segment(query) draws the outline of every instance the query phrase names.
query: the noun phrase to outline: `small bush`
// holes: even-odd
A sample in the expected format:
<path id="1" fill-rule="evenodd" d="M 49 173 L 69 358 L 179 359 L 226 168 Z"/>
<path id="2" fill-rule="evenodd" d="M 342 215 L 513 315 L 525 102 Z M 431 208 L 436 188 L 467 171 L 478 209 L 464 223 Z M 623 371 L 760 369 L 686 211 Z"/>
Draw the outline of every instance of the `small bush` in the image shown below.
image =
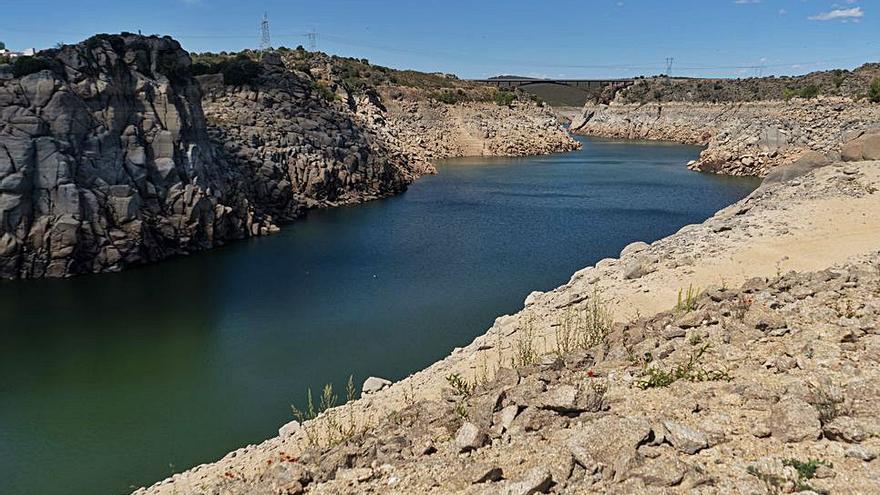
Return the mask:
<path id="1" fill-rule="evenodd" d="M 13 66 L 13 77 L 21 77 L 44 70 L 52 70 L 54 65 L 51 60 L 43 57 L 21 56 L 14 59 Z"/>
<path id="2" fill-rule="evenodd" d="M 468 101 L 468 98 L 464 91 L 459 89 L 455 91 L 451 90 L 447 90 L 433 94 L 433 98 L 442 103 L 452 105 L 463 102 Z"/>
<path id="3" fill-rule="evenodd" d="M 318 93 L 325 101 L 331 102 L 339 99 L 339 96 L 330 89 L 326 84 L 319 82 L 314 82 L 312 87 L 314 91 Z"/>
<path id="4" fill-rule="evenodd" d="M 814 85 L 810 85 L 799 89 L 791 88 L 787 88 L 783 89 L 783 98 L 787 101 L 793 98 L 797 97 L 805 99 L 812 99 L 817 97 L 820 93 L 818 86 Z"/>
<path id="5" fill-rule="evenodd" d="M 820 92 L 818 87 L 814 85 L 810 85 L 805 87 L 800 90 L 799 95 L 801 98 L 808 99 L 816 98 Z"/>
<path id="6" fill-rule="evenodd" d="M 872 82 L 869 88 L 868 93 L 868 97 L 870 101 L 876 103 L 880 103 L 880 78 L 875 78 Z"/>
<path id="7" fill-rule="evenodd" d="M 495 93 L 494 98 L 495 105 L 502 106 L 511 106 L 516 99 L 516 95 L 512 92 L 508 91 L 499 91 Z"/>
<path id="8" fill-rule="evenodd" d="M 254 81 L 261 74 L 261 68 L 260 64 L 245 56 L 241 56 L 224 64 L 222 68 L 222 72 L 224 76 L 224 82 L 229 85 L 233 85 L 238 86 L 248 84 Z"/>

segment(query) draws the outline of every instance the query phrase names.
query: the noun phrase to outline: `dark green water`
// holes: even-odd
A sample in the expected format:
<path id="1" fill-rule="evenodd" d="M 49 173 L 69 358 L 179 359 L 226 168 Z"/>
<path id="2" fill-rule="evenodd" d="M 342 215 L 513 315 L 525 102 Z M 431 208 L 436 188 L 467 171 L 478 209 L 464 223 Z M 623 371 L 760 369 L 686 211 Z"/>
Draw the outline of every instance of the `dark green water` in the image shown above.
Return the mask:
<path id="1" fill-rule="evenodd" d="M 530 290 L 547 290 L 566 282 L 574 271 L 616 253 L 629 242 L 661 238 L 747 195 L 757 184 L 755 180 L 718 177 L 686 171 L 683 164 L 699 155 L 698 147 L 585 139 L 582 152 L 523 159 L 459 159 L 441 165 L 437 176 L 423 178 L 401 196 L 355 207 L 316 212 L 277 235 L 122 273 L 65 280 L 0 283 L 0 494 L 117 494 L 156 481 L 172 472 L 221 457 L 229 450 L 273 436 L 280 425 L 291 419 L 289 404 L 302 401 L 306 388 L 329 382 L 342 386 L 351 373 L 358 384 L 369 374 L 398 379 L 433 362 L 487 330 L 497 315 L 517 311 Z"/>

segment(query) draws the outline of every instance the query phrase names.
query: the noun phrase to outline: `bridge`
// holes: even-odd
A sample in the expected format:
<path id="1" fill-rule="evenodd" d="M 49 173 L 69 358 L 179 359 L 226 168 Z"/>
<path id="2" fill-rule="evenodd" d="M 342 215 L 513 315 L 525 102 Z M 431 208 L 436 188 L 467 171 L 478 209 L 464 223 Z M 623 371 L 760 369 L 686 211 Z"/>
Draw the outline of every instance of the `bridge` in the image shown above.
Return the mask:
<path id="1" fill-rule="evenodd" d="M 579 107 L 588 101 L 598 99 L 607 87 L 617 90 L 633 85 L 634 79 L 544 79 L 520 77 L 499 77 L 487 79 L 471 80 L 471 82 L 507 89 L 513 89 L 517 88 L 539 97 L 544 101 L 556 107 L 566 107 L 570 106 Z"/>
<path id="2" fill-rule="evenodd" d="M 510 77 L 510 78 L 498 77 L 500 78 L 482 79 L 471 80 L 471 82 L 496 86 L 502 88 L 520 88 L 532 85 L 559 85 L 568 86 L 588 91 L 597 90 L 607 87 L 619 88 L 623 88 L 633 84 L 633 79 L 549 79 L 527 78 Z"/>

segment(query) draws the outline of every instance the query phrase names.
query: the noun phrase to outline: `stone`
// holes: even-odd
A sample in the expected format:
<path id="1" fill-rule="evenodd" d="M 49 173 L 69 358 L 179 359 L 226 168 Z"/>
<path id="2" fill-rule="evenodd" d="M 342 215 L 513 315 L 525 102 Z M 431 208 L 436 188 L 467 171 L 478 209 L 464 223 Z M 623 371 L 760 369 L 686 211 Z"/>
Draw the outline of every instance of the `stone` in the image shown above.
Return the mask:
<path id="1" fill-rule="evenodd" d="M 279 437 L 283 438 L 287 438 L 291 437 L 301 430 L 301 424 L 297 421 L 291 421 L 281 427 L 278 431 Z"/>
<path id="2" fill-rule="evenodd" d="M 705 433 L 672 421 L 664 421 L 663 425 L 667 431 L 666 438 L 673 447 L 682 452 L 688 454 L 695 454 L 709 446 L 708 438 Z"/>
<path id="3" fill-rule="evenodd" d="M 772 310 L 760 304 L 752 304 L 746 313 L 743 321 L 748 325 L 759 330 L 766 331 L 781 329 L 786 326 L 785 319 Z"/>
<path id="4" fill-rule="evenodd" d="M 620 253 L 620 258 L 623 258 L 633 254 L 639 253 L 646 250 L 650 248 L 650 245 L 644 242 L 638 241 L 627 245 Z"/>
<path id="5" fill-rule="evenodd" d="M 476 484 L 500 481 L 503 477 L 503 472 L 502 468 L 495 466 L 478 466 L 473 469 L 474 475 L 472 476 L 471 483 Z"/>
<path id="6" fill-rule="evenodd" d="M 814 407 L 801 399 L 786 397 L 779 401 L 771 410 L 768 420 L 768 426 L 773 436 L 784 442 L 793 443 L 817 439 L 821 434 L 821 426 L 818 413 Z"/>
<path id="7" fill-rule="evenodd" d="M 392 382 L 386 379 L 371 376 L 367 378 L 364 382 L 362 386 L 362 394 L 367 395 L 379 392 L 380 391 L 391 386 Z"/>
<path id="8" fill-rule="evenodd" d="M 717 323 L 717 318 L 713 317 L 707 310 L 696 310 L 685 313 L 674 321 L 674 325 L 683 329 L 698 327 L 703 325 L 704 323 L 709 324 Z"/>
<path id="9" fill-rule="evenodd" d="M 567 445 L 577 463 L 582 466 L 590 473 L 601 470 L 604 478 L 618 481 L 624 478 L 629 471 L 641 463 L 642 457 L 638 452 L 638 447 L 652 438 L 652 428 L 645 419 L 613 416 L 605 416 L 572 431 Z"/>
<path id="10" fill-rule="evenodd" d="M 823 425 L 823 432 L 826 438 L 849 443 L 859 443 L 868 438 L 868 434 L 857 420 L 848 416 L 838 416 L 827 423 Z"/>
<path id="11" fill-rule="evenodd" d="M 814 170 L 832 164 L 831 160 L 825 155 L 814 151 L 809 151 L 804 153 L 796 160 L 790 164 L 777 167 L 769 172 L 761 184 L 761 189 L 771 185 L 790 181 L 802 176 Z"/>
<path id="12" fill-rule="evenodd" d="M 466 422 L 457 430 L 455 437 L 455 446 L 459 452 L 467 452 L 478 449 L 488 443 L 488 437 L 487 433 L 472 422 Z"/>
<path id="13" fill-rule="evenodd" d="M 845 450 L 845 456 L 848 457 L 858 459 L 867 462 L 873 461 L 877 456 L 876 452 L 870 449 L 857 445 L 853 445 Z"/>
<path id="14" fill-rule="evenodd" d="M 518 480 L 508 482 L 496 492 L 500 495 L 533 495 L 539 493 L 548 493 L 553 483 L 553 479 L 550 470 L 543 466 L 539 466 L 528 471 L 523 477 Z"/>

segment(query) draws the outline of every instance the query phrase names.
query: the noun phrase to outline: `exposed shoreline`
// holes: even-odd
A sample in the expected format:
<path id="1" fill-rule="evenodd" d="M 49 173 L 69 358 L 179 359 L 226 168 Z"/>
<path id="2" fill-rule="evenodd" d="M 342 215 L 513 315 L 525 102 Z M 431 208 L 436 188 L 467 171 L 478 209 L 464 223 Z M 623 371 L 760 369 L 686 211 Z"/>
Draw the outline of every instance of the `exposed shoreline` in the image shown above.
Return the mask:
<path id="1" fill-rule="evenodd" d="M 843 144 L 857 138 L 867 131 L 875 129 L 880 121 L 880 106 L 867 104 L 840 97 L 821 97 L 815 100 L 728 102 L 722 103 L 674 101 L 670 102 L 587 104 L 579 117 L 572 119 L 571 131 L 576 134 L 627 139 L 643 139 L 669 141 L 706 146 L 700 157 L 687 165 L 693 170 L 728 175 L 765 176 L 774 168 L 790 164 L 811 151 L 830 157 L 832 161 L 840 158 Z"/>
<path id="2" fill-rule="evenodd" d="M 552 341 L 556 325 L 567 308 L 585 304 L 596 291 L 600 292 L 619 322 L 669 309 L 682 287 L 737 287 L 753 277 L 768 277 L 789 271 L 821 270 L 872 252 L 880 242 L 880 208 L 873 189 L 880 180 L 880 162 L 829 165 L 791 181 L 764 186 L 747 198 L 721 210 L 702 224 L 683 227 L 679 232 L 648 245 L 639 242 L 624 249 L 619 259 L 603 260 L 574 274 L 570 282 L 547 293 L 532 293 L 526 300 L 522 311 L 514 315 L 499 317 L 488 331 L 463 348 L 455 349 L 449 356 L 375 394 L 360 399 L 344 407 L 362 421 L 371 424 L 416 400 L 442 400 L 449 374 L 456 373 L 470 381 L 490 378 L 515 352 L 516 341 L 527 326 L 537 340 Z M 219 486 L 249 486 L 268 475 L 262 464 L 280 453 L 297 456 L 308 450 L 304 430 L 286 430 L 286 435 L 235 451 L 216 463 L 202 465 L 135 493 L 170 493 L 177 487 L 187 487 L 197 493 Z M 241 485 L 219 476 L 230 470 L 241 476 Z M 320 428 L 321 417 L 309 427 Z"/>

